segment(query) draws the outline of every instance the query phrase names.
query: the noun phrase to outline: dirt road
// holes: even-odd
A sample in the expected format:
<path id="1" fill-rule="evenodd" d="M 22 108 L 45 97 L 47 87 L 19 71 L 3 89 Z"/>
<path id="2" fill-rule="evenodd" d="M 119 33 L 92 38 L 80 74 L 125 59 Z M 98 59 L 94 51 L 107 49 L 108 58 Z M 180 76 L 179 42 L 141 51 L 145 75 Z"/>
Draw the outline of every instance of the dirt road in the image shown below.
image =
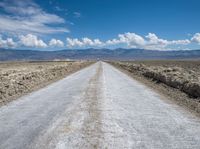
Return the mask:
<path id="1" fill-rule="evenodd" d="M 35 148 L 39 149 L 52 148 L 60 149 L 69 148 L 75 148 L 88 149 L 92 148 L 113 149 L 131 148 L 158 149 L 200 149 L 200 119 L 184 109 L 172 103 L 157 93 L 121 72 L 112 66 L 102 62 L 98 62 L 40 90 L 23 97 L 0 108 L 0 149 L 22 149 Z"/>

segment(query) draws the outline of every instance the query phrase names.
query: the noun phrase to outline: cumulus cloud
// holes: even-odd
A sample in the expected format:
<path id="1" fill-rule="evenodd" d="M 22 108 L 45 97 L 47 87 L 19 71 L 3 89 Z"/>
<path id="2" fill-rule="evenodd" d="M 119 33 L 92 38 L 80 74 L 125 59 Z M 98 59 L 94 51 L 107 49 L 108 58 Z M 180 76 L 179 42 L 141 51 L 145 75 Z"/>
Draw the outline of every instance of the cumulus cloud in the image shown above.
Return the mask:
<path id="1" fill-rule="evenodd" d="M 64 43 L 60 40 L 55 39 L 51 39 L 49 42 L 49 46 L 54 47 L 63 47 L 64 45 Z"/>
<path id="2" fill-rule="evenodd" d="M 1 35 L 0 37 L 0 47 L 7 48 L 12 48 L 16 46 L 17 45 L 13 40 L 12 38 L 2 39 Z"/>
<path id="3" fill-rule="evenodd" d="M 184 40 L 172 40 L 171 43 L 173 44 L 186 45 L 190 44 L 192 42 L 190 40 L 186 39 Z"/>
<path id="4" fill-rule="evenodd" d="M 123 34 L 119 34 L 118 37 L 119 37 L 119 41 L 122 43 L 126 43 L 129 47 L 134 47 L 141 46 L 145 45 L 145 41 L 144 38 L 139 35 L 136 35 L 138 34 L 128 32 L 128 33 Z"/>
<path id="5" fill-rule="evenodd" d="M 102 44 L 102 42 L 98 39 L 96 39 L 92 40 L 86 37 L 82 39 L 82 42 L 84 46 L 101 46 Z"/>
<path id="6" fill-rule="evenodd" d="M 151 45 L 159 45 L 157 44 L 161 45 L 165 45 L 169 44 L 169 41 L 162 39 L 158 38 L 156 34 L 152 33 L 150 33 L 146 36 L 145 36 L 148 40 L 148 44 Z"/>
<path id="7" fill-rule="evenodd" d="M 126 32 L 128 33 L 120 34 L 119 34 L 117 38 L 114 38 L 103 42 L 98 39 L 93 40 L 86 37 L 80 40 L 76 38 L 72 39 L 71 38 L 67 38 L 67 45 L 70 47 L 91 47 L 100 46 L 98 47 L 107 46 L 119 46 L 123 45 L 124 47 L 133 48 L 140 48 L 149 49 L 160 50 L 164 49 L 168 46 L 173 45 L 186 45 L 191 43 L 191 41 L 187 39 L 181 40 L 168 40 L 160 38 L 155 34 L 153 33 L 147 33 L 149 34 L 143 37 L 135 33 Z"/>
<path id="8" fill-rule="evenodd" d="M 120 41 L 116 39 L 111 39 L 106 41 L 106 45 L 113 45 L 120 44 Z"/>
<path id="9" fill-rule="evenodd" d="M 66 38 L 67 47 L 72 48 L 85 48 L 94 47 L 92 48 L 99 47 L 114 47 L 135 48 L 147 49 L 156 50 L 160 50 L 179 49 L 179 48 L 183 49 L 188 48 L 184 45 L 187 45 L 191 43 L 191 42 L 195 42 L 200 43 L 199 40 L 200 33 L 196 33 L 191 39 L 191 40 L 188 39 L 170 40 L 159 38 L 156 34 L 152 33 L 148 33 L 146 36 L 142 36 L 135 33 L 133 33 L 127 32 L 129 33 L 120 34 L 115 38 L 106 41 L 102 41 L 98 39 L 93 39 L 86 37 L 80 39 L 76 38 Z M 54 39 L 54 38 L 49 41 L 47 45 L 43 40 L 38 38 L 35 34 L 25 34 L 27 35 L 23 35 L 19 36 L 19 41 L 15 42 L 12 38 L 2 39 L 0 35 L 0 47 L 17 47 L 23 46 L 27 47 L 40 48 L 47 48 L 62 47 L 66 46 L 64 42 L 58 39 Z"/>
<path id="10" fill-rule="evenodd" d="M 117 40 L 116 38 L 106 41 L 106 45 L 111 45 L 126 44 L 124 45 L 130 48 L 140 48 L 149 49 L 153 49 L 157 50 L 157 49 L 161 50 L 165 48 L 170 45 L 186 45 L 190 43 L 190 40 L 187 39 L 183 40 L 174 40 L 170 41 L 163 39 L 159 38 L 156 34 L 152 33 L 149 33 L 144 37 L 141 36 L 136 34 L 137 33 L 133 33 L 127 32 L 129 33 L 119 34 Z"/>
<path id="11" fill-rule="evenodd" d="M 60 24 L 64 24 L 65 20 L 57 15 L 48 13 L 41 9 L 42 8 L 31 0 L 25 0 L 21 1 L 13 0 L 4 0 L 0 2 L 0 9 L 6 13 L 4 15 L 0 15 L 0 31 L 3 32 L 7 31 L 7 32 L 24 34 L 25 33 L 36 33 L 41 34 L 46 33 L 44 34 L 54 33 L 65 32 L 69 32 L 69 30 L 63 27 L 60 27 Z M 50 26 L 53 24 L 57 26 L 57 27 Z"/>
<path id="12" fill-rule="evenodd" d="M 68 38 L 66 39 L 67 43 L 67 46 L 70 47 L 89 47 L 87 46 L 92 47 L 101 46 L 103 45 L 103 41 L 102 43 L 99 39 L 95 39 L 93 40 L 86 37 L 85 37 L 80 40 L 76 38 Z"/>
<path id="13" fill-rule="evenodd" d="M 67 43 L 67 46 L 70 47 L 77 47 L 75 46 L 79 47 L 83 47 L 81 46 L 83 45 L 81 41 L 80 42 L 77 38 L 71 39 L 72 38 L 68 38 L 66 39 Z"/>
<path id="14" fill-rule="evenodd" d="M 13 40 L 12 38 L 7 38 L 6 43 L 7 46 L 10 47 L 15 47 L 16 45 L 16 44 Z"/>
<path id="15" fill-rule="evenodd" d="M 46 48 L 47 46 L 47 45 L 43 40 L 39 39 L 38 38 L 36 35 L 28 34 L 27 35 L 23 36 L 25 35 L 20 36 L 20 44 L 21 44 L 26 47 L 41 48 Z"/>
<path id="16" fill-rule="evenodd" d="M 109 45 L 124 44 L 125 44 L 129 47 L 133 47 L 132 48 L 134 47 L 141 46 L 145 45 L 145 41 L 144 38 L 134 33 L 133 33 L 127 32 L 129 33 L 120 34 L 118 35 L 118 39 L 113 39 L 106 41 L 106 44 Z"/>
<path id="17" fill-rule="evenodd" d="M 194 35 L 191 39 L 191 41 L 195 42 L 199 44 L 200 44 L 200 33 L 198 33 L 194 34 Z"/>

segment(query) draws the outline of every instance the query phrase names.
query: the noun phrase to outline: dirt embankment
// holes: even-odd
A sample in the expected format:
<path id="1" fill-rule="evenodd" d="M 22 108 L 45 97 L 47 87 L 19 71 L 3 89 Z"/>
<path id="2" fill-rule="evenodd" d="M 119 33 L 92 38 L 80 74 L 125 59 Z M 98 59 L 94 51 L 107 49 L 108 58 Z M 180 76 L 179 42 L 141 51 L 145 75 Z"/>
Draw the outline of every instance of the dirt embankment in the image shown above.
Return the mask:
<path id="1" fill-rule="evenodd" d="M 81 62 L 19 62 L 13 63 L 15 62 L 5 63 L 0 63 L 0 105 L 3 105 L 27 93 L 45 86 L 46 85 L 64 77 L 67 75 L 76 71 L 91 64 L 93 62 L 89 62 L 83 61 Z"/>
<path id="2" fill-rule="evenodd" d="M 153 66 L 142 64 L 144 63 L 137 64 L 125 62 L 115 62 L 114 64 L 119 66 L 127 70 L 132 73 L 137 73 L 144 76 L 148 78 L 152 78 L 155 81 L 163 83 L 171 87 L 176 88 L 195 98 L 196 98 L 200 97 L 200 73 L 198 69 L 195 71 L 196 70 L 186 69 L 185 68 L 178 66 L 170 66 L 166 65 L 160 66 Z"/>
<path id="3" fill-rule="evenodd" d="M 136 79 L 144 83 L 150 87 L 158 91 L 170 99 L 171 99 L 180 105 L 183 105 L 196 113 L 200 113 L 200 61 L 140 61 L 124 62 L 120 62 L 114 61 L 116 62 L 111 62 L 109 63 L 127 72 Z"/>

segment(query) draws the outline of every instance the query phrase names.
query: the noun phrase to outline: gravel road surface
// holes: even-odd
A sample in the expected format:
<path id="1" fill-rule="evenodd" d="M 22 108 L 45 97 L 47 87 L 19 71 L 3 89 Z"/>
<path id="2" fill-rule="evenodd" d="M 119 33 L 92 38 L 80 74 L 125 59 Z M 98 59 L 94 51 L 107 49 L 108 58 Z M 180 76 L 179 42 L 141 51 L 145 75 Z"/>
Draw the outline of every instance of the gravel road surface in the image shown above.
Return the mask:
<path id="1" fill-rule="evenodd" d="M 102 62 L 98 62 L 42 89 L 34 92 L 8 104 L 0 108 L 0 149 L 72 149 L 76 148 L 81 149 L 94 149 L 92 148 L 109 149 L 137 148 L 146 149 L 200 149 L 200 119 L 185 109 L 169 101 L 154 91 L 123 73 L 107 63 Z"/>

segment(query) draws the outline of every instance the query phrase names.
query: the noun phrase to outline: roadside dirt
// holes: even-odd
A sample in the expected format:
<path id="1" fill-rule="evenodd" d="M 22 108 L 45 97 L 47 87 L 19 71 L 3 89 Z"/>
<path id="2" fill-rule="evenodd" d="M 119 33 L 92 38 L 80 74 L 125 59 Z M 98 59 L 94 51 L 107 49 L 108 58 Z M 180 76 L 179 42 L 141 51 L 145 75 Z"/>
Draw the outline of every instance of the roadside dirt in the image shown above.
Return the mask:
<path id="1" fill-rule="evenodd" d="M 197 113 L 199 116 L 200 112 L 200 99 L 199 95 L 200 89 L 199 90 L 200 78 L 200 68 L 200 62 L 198 61 L 143 61 L 136 61 L 134 62 L 110 62 L 110 65 L 111 64 L 123 71 L 137 80 L 156 90 L 161 93 L 169 99 L 174 101 L 178 104 L 187 108 L 191 111 Z M 188 84 L 187 89 L 183 89 L 184 82 Z M 197 84 L 194 88 L 193 84 Z"/>
<path id="2" fill-rule="evenodd" d="M 14 100 L 19 97 L 33 91 L 43 87 L 53 82 L 65 77 L 65 76 L 91 64 L 92 62 L 83 61 L 75 62 L 67 62 L 62 61 L 64 62 L 12 62 L 0 63 L 0 106 L 4 105 L 13 100 Z"/>

